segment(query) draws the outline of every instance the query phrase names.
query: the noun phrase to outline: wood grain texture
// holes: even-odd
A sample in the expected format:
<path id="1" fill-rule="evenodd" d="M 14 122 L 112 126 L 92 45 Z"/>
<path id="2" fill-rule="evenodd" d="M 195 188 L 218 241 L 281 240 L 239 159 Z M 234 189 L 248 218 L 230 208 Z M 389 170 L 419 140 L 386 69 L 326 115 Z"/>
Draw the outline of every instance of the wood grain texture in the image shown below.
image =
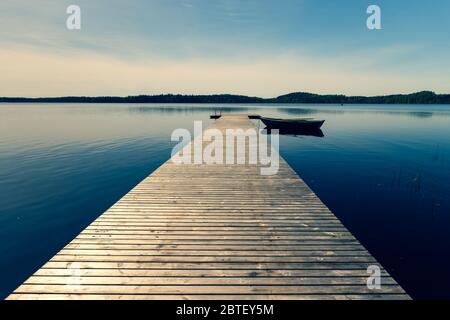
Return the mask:
<path id="1" fill-rule="evenodd" d="M 238 165 L 176 164 L 169 160 L 138 185 L 84 230 L 79 235 L 10 295 L 7 299 L 39 300 L 59 299 L 155 299 L 328 299 L 332 300 L 355 299 L 409 299 L 408 295 L 381 266 L 381 289 L 370 290 L 367 286 L 367 266 L 379 264 L 310 189 L 285 161 L 280 157 L 279 172 L 273 176 L 260 175 L 260 165 L 247 163 Z M 254 125 L 247 116 L 230 114 L 221 117 L 208 128 L 223 131 L 227 129 L 254 129 Z"/>

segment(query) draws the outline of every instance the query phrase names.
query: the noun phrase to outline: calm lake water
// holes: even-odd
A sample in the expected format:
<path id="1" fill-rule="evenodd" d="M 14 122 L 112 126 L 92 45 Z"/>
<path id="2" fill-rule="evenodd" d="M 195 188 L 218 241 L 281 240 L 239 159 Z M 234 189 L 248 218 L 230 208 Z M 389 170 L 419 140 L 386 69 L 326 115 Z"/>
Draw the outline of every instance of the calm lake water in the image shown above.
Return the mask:
<path id="1" fill-rule="evenodd" d="M 169 136 L 176 127 L 192 129 L 194 120 L 203 120 L 205 124 L 210 123 L 209 114 L 216 109 L 283 117 L 313 117 L 327 120 L 323 128 L 325 137 L 283 136 L 280 140 L 280 153 L 345 225 L 414 298 L 450 298 L 450 106 L 375 106 L 299 105 L 295 106 L 197 105 L 152 105 L 0 104 L 0 297 L 6 296 L 98 216 L 169 158 L 173 144 Z"/>

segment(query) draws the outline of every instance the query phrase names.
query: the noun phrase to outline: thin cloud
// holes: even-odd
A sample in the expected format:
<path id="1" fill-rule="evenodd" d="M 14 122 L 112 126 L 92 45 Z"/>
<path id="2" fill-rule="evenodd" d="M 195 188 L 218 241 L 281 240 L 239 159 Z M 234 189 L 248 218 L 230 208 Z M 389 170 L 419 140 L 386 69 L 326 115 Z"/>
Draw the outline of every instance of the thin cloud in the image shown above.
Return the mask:
<path id="1" fill-rule="evenodd" d="M 0 96 L 121 95 L 147 93 L 216 93 L 227 92 L 267 97 L 298 90 L 322 93 L 381 94 L 429 89 L 439 92 L 448 92 L 450 62 L 448 58 L 449 44 L 442 42 L 446 22 L 438 29 L 423 24 L 418 31 L 413 24 L 407 34 L 415 34 L 413 41 L 405 35 L 401 28 L 392 27 L 392 21 L 388 21 L 382 33 L 368 33 L 364 26 L 365 10 L 361 16 L 351 14 L 348 3 L 337 6 L 333 12 L 322 11 L 317 1 L 284 0 L 282 4 L 267 0 L 250 1 L 224 0 L 199 1 L 193 0 L 169 1 L 165 0 L 93 1 L 80 0 L 83 20 L 81 32 L 70 32 L 65 27 L 65 7 L 72 2 L 44 0 L 32 2 L 5 0 L 0 3 L 0 65 Z M 336 20 L 341 15 L 353 20 L 348 24 Z M 444 10 L 423 3 L 424 10 Z M 391 11 L 397 5 L 389 1 Z"/>
<path id="2" fill-rule="evenodd" d="M 0 60 L 5 64 L 0 77 L 0 96 L 55 96 L 78 95 L 119 95 L 173 93 L 196 94 L 231 93 L 270 97 L 293 91 L 308 91 L 320 93 L 370 94 L 381 94 L 413 91 L 436 87 L 440 91 L 445 91 L 445 83 L 443 78 L 432 74 L 424 74 L 420 77 L 415 77 L 408 74 L 387 73 L 369 69 L 363 73 L 359 70 L 352 71 L 352 57 L 347 61 L 339 60 L 339 64 L 331 61 L 318 60 L 313 57 L 294 55 L 263 56 L 252 60 L 243 60 L 235 59 L 231 62 L 226 60 L 196 58 L 179 61 L 159 58 L 143 59 L 136 61 L 131 61 L 103 55 L 86 54 L 82 52 L 61 54 L 43 51 L 31 51 L 21 48 L 0 50 Z"/>

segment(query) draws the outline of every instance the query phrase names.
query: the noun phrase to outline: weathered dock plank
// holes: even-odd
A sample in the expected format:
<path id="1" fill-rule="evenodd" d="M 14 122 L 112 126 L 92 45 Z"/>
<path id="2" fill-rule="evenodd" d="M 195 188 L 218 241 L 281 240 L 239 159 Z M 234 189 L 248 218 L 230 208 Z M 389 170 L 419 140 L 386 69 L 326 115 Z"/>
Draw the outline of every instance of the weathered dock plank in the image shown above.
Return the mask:
<path id="1" fill-rule="evenodd" d="M 282 299 L 409 299 L 408 295 L 381 266 L 381 289 L 367 288 L 367 267 L 378 263 L 298 176 L 280 156 L 279 171 L 276 175 L 266 176 L 260 174 L 260 165 L 254 164 L 227 165 L 223 164 L 178 164 L 168 161 L 138 185 L 84 230 L 79 235 L 10 295 L 8 299 Z M 209 127 L 223 131 L 229 128 L 251 129 L 255 127 L 246 115 L 224 115 Z"/>

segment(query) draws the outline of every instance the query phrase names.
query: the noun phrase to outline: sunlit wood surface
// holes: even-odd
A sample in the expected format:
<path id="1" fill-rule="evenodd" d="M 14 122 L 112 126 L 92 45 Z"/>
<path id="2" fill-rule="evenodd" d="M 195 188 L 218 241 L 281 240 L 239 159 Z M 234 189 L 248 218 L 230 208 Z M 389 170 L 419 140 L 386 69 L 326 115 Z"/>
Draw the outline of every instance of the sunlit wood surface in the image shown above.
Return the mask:
<path id="1" fill-rule="evenodd" d="M 382 267 L 381 289 L 369 289 L 366 284 L 368 275 L 367 266 L 379 264 L 310 189 L 284 160 L 280 158 L 280 168 L 278 174 L 271 176 L 260 175 L 260 165 L 213 165 L 175 164 L 169 160 L 97 219 L 10 295 L 8 299 L 409 299 L 404 291 Z M 244 115 L 225 115 L 209 126 L 223 131 L 227 128 L 254 129 L 254 124 Z"/>

